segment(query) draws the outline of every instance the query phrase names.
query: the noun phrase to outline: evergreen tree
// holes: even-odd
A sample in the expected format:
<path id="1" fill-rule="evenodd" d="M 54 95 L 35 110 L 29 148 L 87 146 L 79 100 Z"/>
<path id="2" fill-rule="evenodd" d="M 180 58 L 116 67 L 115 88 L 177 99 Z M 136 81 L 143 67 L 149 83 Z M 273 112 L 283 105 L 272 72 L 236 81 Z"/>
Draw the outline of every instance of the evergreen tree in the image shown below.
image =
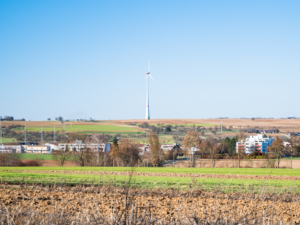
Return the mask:
<path id="1" fill-rule="evenodd" d="M 236 148 L 236 142 L 237 142 L 236 138 L 231 138 L 233 139 L 230 139 L 228 146 L 229 151 L 231 154 L 235 154 L 236 150 L 235 152 Z"/>
<path id="2" fill-rule="evenodd" d="M 118 147 L 118 141 L 116 137 L 113 139 L 113 143 L 115 147 Z"/>

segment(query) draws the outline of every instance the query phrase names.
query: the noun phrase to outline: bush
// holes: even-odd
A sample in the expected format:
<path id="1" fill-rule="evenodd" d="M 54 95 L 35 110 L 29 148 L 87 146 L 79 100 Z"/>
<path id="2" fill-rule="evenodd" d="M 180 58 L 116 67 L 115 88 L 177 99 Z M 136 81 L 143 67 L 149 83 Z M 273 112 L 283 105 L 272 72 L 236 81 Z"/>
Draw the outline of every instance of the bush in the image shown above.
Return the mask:
<path id="1" fill-rule="evenodd" d="M 41 163 L 37 160 L 28 160 L 24 161 L 18 161 L 17 166 L 41 166 Z"/>

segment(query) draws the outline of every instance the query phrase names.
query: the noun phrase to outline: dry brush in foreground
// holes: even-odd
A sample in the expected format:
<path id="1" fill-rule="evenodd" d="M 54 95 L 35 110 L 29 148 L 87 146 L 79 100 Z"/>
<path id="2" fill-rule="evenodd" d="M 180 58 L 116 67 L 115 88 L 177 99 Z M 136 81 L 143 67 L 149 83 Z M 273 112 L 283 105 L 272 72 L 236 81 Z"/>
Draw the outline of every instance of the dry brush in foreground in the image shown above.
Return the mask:
<path id="1" fill-rule="evenodd" d="M 0 185 L 0 200 L 1 204 L 0 217 L 0 223 L 5 224 L 300 224 L 300 202 L 299 204 L 300 195 L 288 193 L 284 194 L 285 195 L 264 193 L 263 187 L 260 194 L 233 193 L 225 194 L 221 192 L 210 192 L 192 188 L 188 191 L 177 191 L 170 189 L 165 190 L 161 189 L 152 190 L 148 189 L 137 189 L 131 188 L 127 185 L 121 188 L 116 188 L 110 185 L 102 186 L 94 185 L 85 185 L 69 186 L 52 184 L 54 185 L 23 184 L 13 185 L 4 183 Z"/>

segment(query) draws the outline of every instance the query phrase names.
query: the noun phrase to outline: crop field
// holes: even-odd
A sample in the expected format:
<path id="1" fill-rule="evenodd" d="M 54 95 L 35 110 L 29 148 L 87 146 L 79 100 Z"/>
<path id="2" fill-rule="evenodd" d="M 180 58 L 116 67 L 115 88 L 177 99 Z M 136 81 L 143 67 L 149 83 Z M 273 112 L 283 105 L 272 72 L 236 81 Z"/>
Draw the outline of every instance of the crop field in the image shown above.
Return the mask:
<path id="1" fill-rule="evenodd" d="M 255 175 L 259 176 L 266 175 L 271 176 L 269 175 L 282 176 L 300 176 L 300 169 L 285 169 L 263 168 L 190 168 L 156 167 L 135 167 L 133 172 L 160 173 L 168 173 L 173 174 L 171 173 L 182 174 L 212 174 L 235 175 Z M 124 172 L 129 172 L 133 169 L 129 167 L 0 167 L 0 171 L 21 170 L 33 171 L 36 170 L 43 171 L 41 170 L 48 171 L 91 171 Z"/>
<path id="2" fill-rule="evenodd" d="M 16 142 L 16 139 L 12 138 L 2 138 L 2 143 L 7 143 Z"/>
<path id="3" fill-rule="evenodd" d="M 231 190 L 246 190 L 252 187 L 252 190 L 259 190 L 263 184 L 266 189 L 275 192 L 282 191 L 283 188 L 292 189 L 296 192 L 300 191 L 300 170 L 292 169 L 269 169 L 229 168 L 225 170 L 222 168 L 167 168 L 139 167 L 134 169 L 126 167 L 0 167 L 0 180 L 14 182 L 25 180 L 29 183 L 36 182 L 40 183 L 51 182 L 55 183 L 64 181 L 69 184 L 78 184 L 85 180 L 85 183 L 91 183 L 100 179 L 107 182 L 114 182 L 115 186 L 120 186 L 131 177 L 133 182 L 132 185 L 138 188 L 170 188 L 174 187 L 185 190 L 192 183 L 199 185 L 203 189 L 211 191 L 217 189 L 230 191 Z"/>
<path id="4" fill-rule="evenodd" d="M 129 133 L 134 132 L 138 132 L 139 130 L 138 129 L 134 127 L 121 125 L 97 124 L 86 123 L 80 124 L 73 123 L 71 126 L 71 124 L 66 122 L 65 125 L 65 132 L 87 132 L 108 133 L 117 133 L 122 132 L 122 133 L 126 132 Z M 63 126 L 61 123 L 53 122 L 54 123 L 48 122 L 43 122 L 36 124 L 38 123 L 32 122 L 27 122 L 26 125 L 26 130 L 29 131 L 38 131 L 40 132 L 43 128 L 43 131 L 48 132 L 53 132 L 54 130 L 54 125 L 55 127 L 55 131 L 63 131 Z M 17 128 L 19 129 L 13 129 L 16 131 L 22 131 L 25 129 L 21 129 Z M 25 122 L 19 123 L 21 125 L 25 125 Z"/>
<path id="5" fill-rule="evenodd" d="M 150 168 L 140 167 L 136 168 L 122 167 L 0 167 L 0 205 L 2 209 L 0 213 L 0 222 L 4 224 L 35 224 L 43 221 L 47 224 L 56 224 L 60 221 L 66 221 L 60 224 L 212 224 L 294 224 L 300 223 L 300 170 L 283 169 L 211 168 Z"/>

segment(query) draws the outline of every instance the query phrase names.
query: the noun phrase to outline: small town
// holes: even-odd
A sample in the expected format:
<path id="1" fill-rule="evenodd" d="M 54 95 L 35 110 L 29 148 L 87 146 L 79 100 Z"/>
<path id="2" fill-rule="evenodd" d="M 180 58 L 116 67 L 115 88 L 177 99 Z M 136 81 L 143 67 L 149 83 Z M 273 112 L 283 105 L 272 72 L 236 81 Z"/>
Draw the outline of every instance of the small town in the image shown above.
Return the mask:
<path id="1" fill-rule="evenodd" d="M 25 0 L 2 1 L 0 3 L 0 97 L 0 225 L 215 225 L 300 225 L 300 107 L 294 100 L 300 79 L 300 28 L 300 0 L 277 1 L 259 0 L 201 1 L 141 1 L 53 0 L 49 1 Z"/>

